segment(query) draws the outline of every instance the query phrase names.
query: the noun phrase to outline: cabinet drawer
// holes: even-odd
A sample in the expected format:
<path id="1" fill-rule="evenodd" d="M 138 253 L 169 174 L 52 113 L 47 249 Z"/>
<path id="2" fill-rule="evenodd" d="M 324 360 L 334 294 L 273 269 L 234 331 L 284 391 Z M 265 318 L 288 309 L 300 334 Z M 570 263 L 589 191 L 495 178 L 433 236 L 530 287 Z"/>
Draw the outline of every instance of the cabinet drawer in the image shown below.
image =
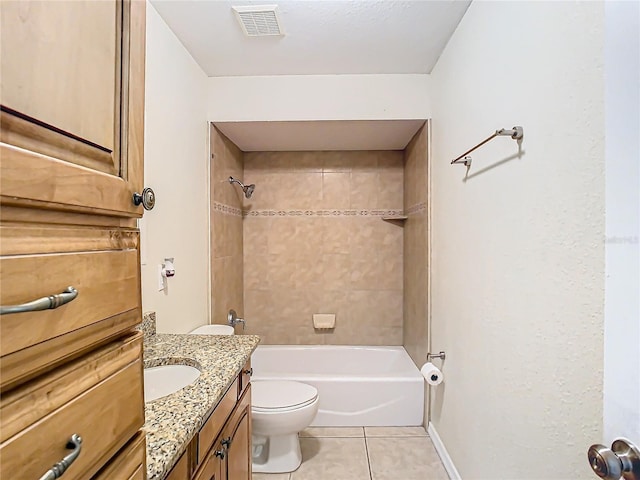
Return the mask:
<path id="1" fill-rule="evenodd" d="M 239 378 L 239 385 L 237 398 L 240 399 L 250 382 L 253 371 L 251 367 L 251 359 L 249 359 L 241 371 Z"/>
<path id="2" fill-rule="evenodd" d="M 60 359 L 83 350 L 125 329 L 139 321 L 140 313 L 140 280 L 137 249 L 54 254 L 6 256 L 0 258 L 0 275 L 3 281 L 0 297 L 0 305 L 15 305 L 62 292 L 68 285 L 78 289 L 78 296 L 72 301 L 55 309 L 3 315 L 0 324 L 0 349 L 2 353 L 2 383 L 3 387 L 17 378 L 50 366 Z M 38 350 L 37 354 L 31 354 L 30 348 Z"/>
<path id="3" fill-rule="evenodd" d="M 95 480 L 112 480 L 121 479 L 125 480 L 138 479 L 144 479 L 146 459 L 145 440 L 145 433 L 139 432 L 117 455 L 111 462 L 92 479 Z"/>
<path id="4" fill-rule="evenodd" d="M 2 398 L 2 443 L 0 447 L 0 478 L 39 478 L 53 465 L 69 453 L 66 443 L 74 433 L 80 435 L 83 441 L 80 455 L 64 474 L 66 480 L 90 478 L 119 450 L 126 444 L 143 425 L 144 419 L 142 376 L 142 363 L 140 359 L 141 335 L 135 335 L 125 340 L 117 342 L 10 392 Z M 23 428 L 5 440 L 5 437 L 22 427 Z"/>
<path id="5" fill-rule="evenodd" d="M 236 404 L 239 380 L 236 379 L 215 408 L 213 412 L 200 431 L 198 438 L 198 447 L 197 464 L 199 465 L 204 459 L 223 427 L 227 419 L 235 407 Z"/>

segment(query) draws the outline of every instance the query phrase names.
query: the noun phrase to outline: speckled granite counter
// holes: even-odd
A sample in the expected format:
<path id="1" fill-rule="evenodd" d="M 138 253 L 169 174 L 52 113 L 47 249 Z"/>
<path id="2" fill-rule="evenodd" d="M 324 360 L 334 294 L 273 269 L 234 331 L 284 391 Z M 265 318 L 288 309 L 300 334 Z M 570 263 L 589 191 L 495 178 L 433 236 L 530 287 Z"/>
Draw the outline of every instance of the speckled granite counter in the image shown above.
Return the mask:
<path id="1" fill-rule="evenodd" d="M 185 450 L 189 442 L 200 429 L 227 389 L 237 376 L 259 342 L 259 337 L 254 335 L 242 335 L 222 336 L 158 334 L 150 338 L 144 349 L 144 367 L 172 364 L 186 364 L 198 368 L 202 373 L 194 383 L 175 393 L 145 404 L 145 426 L 147 445 L 147 480 L 159 480 L 165 477 Z"/>

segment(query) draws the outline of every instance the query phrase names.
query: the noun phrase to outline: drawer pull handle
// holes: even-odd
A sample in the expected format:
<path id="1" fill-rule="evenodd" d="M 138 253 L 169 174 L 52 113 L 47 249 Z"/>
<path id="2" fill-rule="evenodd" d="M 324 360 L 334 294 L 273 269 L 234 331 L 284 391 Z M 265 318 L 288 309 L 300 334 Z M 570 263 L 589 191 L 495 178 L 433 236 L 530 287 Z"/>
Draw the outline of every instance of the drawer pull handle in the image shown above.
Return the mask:
<path id="1" fill-rule="evenodd" d="M 232 442 L 231 437 L 227 437 L 221 441 L 222 446 L 226 448 L 224 449 L 228 449 L 231 445 Z"/>
<path id="2" fill-rule="evenodd" d="M 249 368 L 251 369 L 247 369 L 243 370 L 243 374 L 250 376 L 254 375 L 253 374 L 253 368 Z"/>
<path id="3" fill-rule="evenodd" d="M 78 291 L 72 286 L 68 286 L 62 293 L 41 298 L 33 301 L 18 305 L 0 306 L 0 315 L 38 311 L 49 309 L 55 309 L 74 300 L 78 295 Z"/>
<path id="4" fill-rule="evenodd" d="M 60 478 L 68 468 L 77 458 L 81 451 L 82 439 L 78 434 L 73 434 L 66 445 L 66 449 L 72 449 L 72 452 L 67 455 L 43 475 L 39 480 L 54 480 Z"/>
<path id="5" fill-rule="evenodd" d="M 215 456 L 221 458 L 223 461 L 225 457 L 225 453 L 224 449 L 222 450 L 216 450 L 214 453 Z"/>

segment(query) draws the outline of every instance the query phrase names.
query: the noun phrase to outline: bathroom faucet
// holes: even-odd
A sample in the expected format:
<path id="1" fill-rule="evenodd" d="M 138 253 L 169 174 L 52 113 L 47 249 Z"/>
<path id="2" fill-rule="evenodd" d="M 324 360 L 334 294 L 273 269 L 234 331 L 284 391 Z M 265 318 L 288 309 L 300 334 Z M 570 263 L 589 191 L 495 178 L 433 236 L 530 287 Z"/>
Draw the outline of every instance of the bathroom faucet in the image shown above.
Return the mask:
<path id="1" fill-rule="evenodd" d="M 245 320 L 241 318 L 238 317 L 236 311 L 232 309 L 230 309 L 228 314 L 227 319 L 229 325 L 235 327 L 238 323 L 242 323 L 242 328 L 244 331 L 245 327 Z"/>

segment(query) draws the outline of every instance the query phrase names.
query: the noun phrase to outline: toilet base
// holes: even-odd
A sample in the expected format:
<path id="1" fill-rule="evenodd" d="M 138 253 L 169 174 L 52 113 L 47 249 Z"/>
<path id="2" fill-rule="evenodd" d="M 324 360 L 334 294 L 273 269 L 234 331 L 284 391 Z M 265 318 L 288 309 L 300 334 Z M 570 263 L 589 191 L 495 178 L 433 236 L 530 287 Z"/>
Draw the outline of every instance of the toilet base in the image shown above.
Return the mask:
<path id="1" fill-rule="evenodd" d="M 302 458 L 298 433 L 285 435 L 268 437 L 256 436 L 252 436 L 252 470 L 256 473 L 286 473 L 294 471 L 301 465 Z"/>

